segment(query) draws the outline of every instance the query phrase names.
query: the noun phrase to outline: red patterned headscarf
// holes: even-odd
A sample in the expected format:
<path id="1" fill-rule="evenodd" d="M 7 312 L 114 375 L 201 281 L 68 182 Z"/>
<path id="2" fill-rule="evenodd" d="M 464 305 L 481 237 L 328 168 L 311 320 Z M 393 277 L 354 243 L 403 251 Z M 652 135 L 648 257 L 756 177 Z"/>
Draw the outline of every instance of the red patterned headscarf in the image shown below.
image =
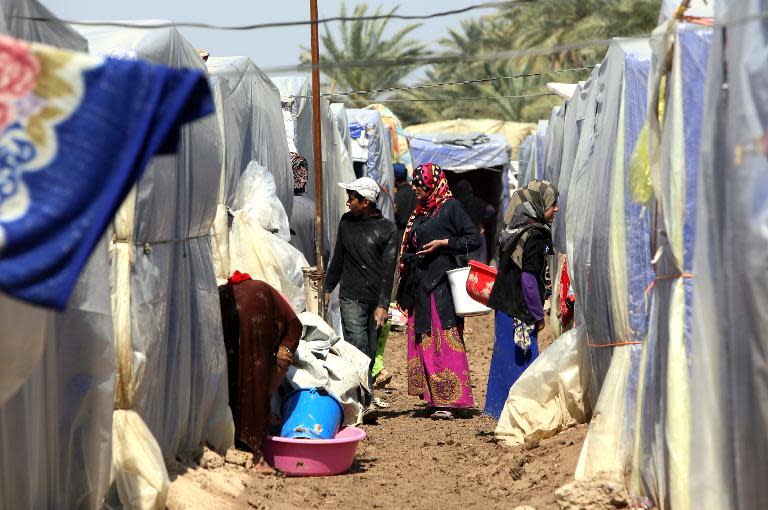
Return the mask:
<path id="1" fill-rule="evenodd" d="M 413 225 L 416 219 L 420 216 L 430 217 L 435 214 L 444 203 L 449 199 L 454 198 L 449 188 L 447 179 L 441 167 L 432 163 L 425 163 L 414 168 L 413 175 L 412 184 L 425 190 L 428 195 L 426 199 L 418 202 L 407 224 L 401 246 L 400 253 L 400 268 L 401 276 L 407 269 L 404 264 L 402 256 L 408 247 L 408 242 Z"/>

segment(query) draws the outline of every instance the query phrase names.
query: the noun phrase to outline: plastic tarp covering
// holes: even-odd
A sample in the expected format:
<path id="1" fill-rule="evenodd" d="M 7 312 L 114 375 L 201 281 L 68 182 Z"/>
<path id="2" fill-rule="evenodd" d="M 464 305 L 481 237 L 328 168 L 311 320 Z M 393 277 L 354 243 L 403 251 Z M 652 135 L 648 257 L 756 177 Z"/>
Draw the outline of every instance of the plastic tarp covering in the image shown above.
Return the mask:
<path id="1" fill-rule="evenodd" d="M 549 120 L 540 120 L 538 123 L 537 130 L 535 135 L 536 155 L 536 161 L 535 176 L 533 179 L 543 179 L 545 156 L 545 144 L 548 128 Z"/>
<path id="2" fill-rule="evenodd" d="M 349 129 L 349 122 L 346 107 L 343 103 L 332 103 L 330 106 L 334 116 L 334 123 L 337 129 L 342 136 L 343 143 L 348 153 L 351 152 L 351 137 Z"/>
<path id="3" fill-rule="evenodd" d="M 109 274 L 106 242 L 102 241 L 95 249 L 79 279 L 65 312 L 57 313 L 30 307 L 0 296 L 0 327 L 4 331 L 1 343 L 14 342 L 18 333 L 35 335 L 18 339 L 28 346 L 39 340 L 43 343 L 42 357 L 17 391 L 0 406 L 0 508 L 101 508 L 108 488 L 112 445 L 111 438 L 115 369 L 109 283 L 105 275 Z"/>
<path id="4" fill-rule="evenodd" d="M 519 158 L 519 148 L 526 137 L 534 132 L 536 128 L 536 124 L 511 122 L 491 119 L 455 119 L 408 126 L 406 132 L 417 135 L 432 133 L 444 134 L 449 133 L 484 133 L 488 135 L 499 134 L 504 136 L 512 151 L 511 159 L 516 162 Z"/>
<path id="5" fill-rule="evenodd" d="M 766 365 L 768 318 L 768 272 L 766 266 L 768 247 L 768 170 L 764 142 L 768 128 L 768 33 L 763 15 L 768 6 L 764 0 L 734 0 L 717 4 L 716 22 L 723 23 L 733 19 L 746 20 L 715 32 L 712 44 L 703 126 L 694 264 L 692 367 L 692 408 L 696 414 L 693 431 L 690 492 L 695 495 L 698 508 L 727 508 L 739 510 L 768 508 L 768 457 L 768 407 Z"/>
<path id="6" fill-rule="evenodd" d="M 1 0 L 0 5 L 0 32 L 18 38 L 82 52 L 88 52 L 88 45 L 87 40 L 65 23 L 49 21 L 34 21 L 22 18 L 55 18 L 57 17 L 37 0 Z"/>
<path id="7" fill-rule="evenodd" d="M 381 104 L 372 104 L 365 107 L 364 109 L 376 111 L 380 113 L 382 121 L 389 134 L 392 164 L 397 163 L 403 164 L 407 168 L 408 174 L 412 174 L 414 167 L 408 137 L 404 134 L 402 125 L 400 121 L 390 109 Z"/>
<path id="8" fill-rule="evenodd" d="M 476 144 L 470 147 L 440 143 L 435 142 L 436 138 L 432 135 L 426 134 L 410 137 L 413 160 L 416 166 L 429 162 L 436 163 L 444 169 L 459 173 L 479 169 L 489 169 L 493 170 L 500 166 L 503 171 L 509 164 L 510 150 L 505 138 L 500 135 L 488 135 L 490 141 L 483 143 Z"/>
<path id="9" fill-rule="evenodd" d="M 252 161 L 241 175 L 233 205 L 233 215 L 229 243 L 229 257 L 233 268 L 249 274 L 254 278 L 264 281 L 283 293 L 288 297 L 297 313 L 304 311 L 306 301 L 302 268 L 307 267 L 308 263 L 300 251 L 290 244 L 290 230 L 288 218 L 277 197 L 273 176 L 263 167 Z"/>
<path id="10" fill-rule="evenodd" d="M 573 284 L 587 328 L 593 385 L 601 392 L 576 473 L 577 478 L 584 478 L 602 471 L 610 471 L 620 475 L 629 464 L 633 434 L 638 365 L 647 322 L 643 307 L 644 290 L 651 279 L 650 254 L 646 248 L 649 237 L 650 224 L 637 207 L 626 207 L 629 158 L 643 124 L 646 101 L 645 86 L 651 51 L 646 40 L 613 40 L 601 66 L 594 76 L 596 86 L 591 88 L 591 106 L 585 119 L 570 188 L 570 199 L 567 210 L 568 234 L 573 236 L 569 244 L 569 269 L 574 275 Z M 630 327 L 628 316 L 640 313 L 635 330 Z"/>
<path id="11" fill-rule="evenodd" d="M 534 151 L 535 139 L 534 135 L 529 135 L 523 142 L 519 149 L 518 186 L 523 187 L 529 183 L 531 179 L 530 174 L 530 162 Z"/>
<path id="12" fill-rule="evenodd" d="M 580 82 L 573 97 L 565 103 L 566 112 L 564 128 L 563 145 L 559 179 L 557 184 L 560 194 L 558 200 L 559 214 L 555 216 L 552 228 L 553 234 L 553 244 L 556 251 L 567 254 L 567 225 L 565 220 L 566 216 L 570 182 L 571 176 L 580 138 L 581 127 L 586 111 L 586 102 L 592 82 L 590 81 Z"/>
<path id="13" fill-rule="evenodd" d="M 699 26 L 682 24 L 673 26 L 673 39 L 654 38 L 654 63 L 649 81 L 649 111 L 653 111 L 654 97 L 657 90 L 664 90 L 659 81 L 671 44 L 673 49 L 670 73 L 667 77 L 665 105 L 660 134 L 660 151 L 656 152 L 650 144 L 650 155 L 659 154 L 658 159 L 651 157 L 650 166 L 655 196 L 660 211 L 656 221 L 659 225 L 654 256 L 656 279 L 652 290 L 649 333 L 643 354 L 640 374 L 639 401 L 632 488 L 635 494 L 649 497 L 659 509 L 687 509 L 700 507 L 697 494 L 690 490 L 689 477 L 692 434 L 698 435 L 699 423 L 692 423 L 690 387 L 699 384 L 690 378 L 691 321 L 693 280 L 684 276 L 692 274 L 701 132 L 707 64 L 712 33 Z M 656 33 L 667 30 L 663 25 Z"/>
<path id="14" fill-rule="evenodd" d="M 351 182 L 355 177 L 352 161 L 342 136 L 335 127 L 335 117 L 326 99 L 321 99 L 321 136 L 323 167 L 323 204 L 324 252 L 330 254 L 334 247 L 340 218 L 347 211 L 346 204 L 347 197 L 344 190 L 337 186 L 337 182 Z M 287 138 L 290 146 L 307 159 L 310 168 L 307 189 L 308 196 L 314 199 L 315 180 L 314 175 L 314 153 L 313 142 L 314 130 L 310 83 L 308 77 L 273 77 L 272 79 L 280 92 Z"/>
<path id="15" fill-rule="evenodd" d="M 108 272 L 107 245 L 103 240 L 94 250 L 77 283 L 65 312 L 58 313 L 33 306 L 0 295 L 0 328 L 3 332 L 0 342 L 0 508 L 101 508 L 109 485 L 112 415 L 114 396 L 114 351 L 108 280 L 104 277 Z M 52 13 L 35 0 L 4 0 L 0 5 L 0 32 L 31 41 L 79 51 L 87 51 L 87 40 L 62 23 L 24 21 L 15 16 L 53 17 Z"/>
<path id="16" fill-rule="evenodd" d="M 350 126 L 355 123 L 360 124 L 363 128 L 364 135 L 352 140 L 352 158 L 365 163 L 366 170 L 364 174 L 377 181 L 384 191 L 380 194 L 377 205 L 385 217 L 394 221 L 394 172 L 390 146 L 392 142 L 388 131 L 384 126 L 380 112 L 371 110 L 357 109 L 347 109 Z"/>
<path id="17" fill-rule="evenodd" d="M 115 409 L 137 411 L 159 444 L 166 462 L 182 452 L 195 450 L 206 441 L 216 450 L 225 449 L 233 443 L 234 428 L 228 402 L 226 355 L 222 338 L 220 308 L 209 233 L 214 219 L 219 191 L 222 147 L 217 117 L 211 116 L 182 127 L 177 154 L 155 159 L 115 217 L 111 257 L 118 380 Z M 173 67 L 206 69 L 194 47 L 174 28 L 142 29 L 84 28 L 91 52 L 125 58 L 142 58 Z M 148 470 L 156 469 L 153 463 L 144 467 Z"/>
<path id="18" fill-rule="evenodd" d="M 587 397 L 589 381 L 589 362 L 588 358 L 586 332 L 582 326 L 570 330 L 557 339 L 551 346 L 541 353 L 512 386 L 495 430 L 495 437 L 509 446 L 522 445 L 525 441 L 546 439 L 567 428 L 587 421 L 591 413 L 591 407 Z"/>
<path id="19" fill-rule="evenodd" d="M 567 110 L 567 102 L 562 105 L 554 107 L 551 113 L 544 145 L 543 170 L 543 179 L 551 182 L 557 185 L 559 181 L 560 172 L 562 160 L 564 130 L 565 120 L 565 114 Z"/>
<path id="20" fill-rule="evenodd" d="M 210 57 L 206 63 L 215 100 L 224 152 L 218 203 L 214 225 L 214 262 L 218 280 L 227 279 L 238 268 L 230 267 L 228 255 L 228 210 L 232 209 L 239 178 L 249 163 L 254 161 L 266 168 L 274 178 L 278 197 L 289 218 L 293 207 L 293 178 L 287 141 L 285 135 L 279 92 L 273 83 L 252 61 L 245 57 Z"/>

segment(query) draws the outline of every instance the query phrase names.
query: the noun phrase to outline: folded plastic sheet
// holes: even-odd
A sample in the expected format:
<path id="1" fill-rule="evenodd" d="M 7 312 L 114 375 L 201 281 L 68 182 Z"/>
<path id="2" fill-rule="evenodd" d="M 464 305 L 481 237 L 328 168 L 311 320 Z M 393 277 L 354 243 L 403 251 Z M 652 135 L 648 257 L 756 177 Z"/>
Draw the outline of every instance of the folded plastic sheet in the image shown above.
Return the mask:
<path id="1" fill-rule="evenodd" d="M 392 165 L 391 148 L 391 141 L 389 132 L 384 126 L 380 112 L 371 110 L 359 109 L 348 109 L 347 114 L 351 129 L 354 123 L 361 126 L 362 130 L 358 138 L 352 137 L 352 151 L 351 155 L 354 160 L 365 163 L 365 169 L 364 174 L 376 180 L 385 192 L 381 193 L 377 204 L 383 215 L 394 222 L 394 173 Z"/>
<path id="2" fill-rule="evenodd" d="M 215 116 L 210 116 L 182 128 L 177 155 L 155 159 L 115 217 L 111 257 L 115 332 L 118 366 L 116 408 L 137 411 L 159 444 L 166 461 L 172 460 L 181 452 L 195 450 L 206 441 L 219 451 L 232 444 L 232 417 L 228 406 L 226 360 L 221 330 L 220 309 L 209 233 L 214 219 L 219 191 L 222 153 L 220 130 Z M 92 27 L 83 30 L 92 53 L 127 58 L 142 58 L 173 67 L 206 69 L 194 47 L 175 29 L 119 29 Z"/>
<path id="3" fill-rule="evenodd" d="M 435 135 L 421 134 L 410 138 L 413 161 L 416 166 L 429 162 L 437 164 L 444 169 L 459 173 L 479 169 L 493 169 L 500 167 L 503 171 L 509 164 L 510 150 L 505 138 L 500 135 L 488 135 L 490 141 L 468 147 L 435 142 Z"/>
<path id="4" fill-rule="evenodd" d="M 321 99 L 321 136 L 323 167 L 323 206 L 324 252 L 330 254 L 335 244 L 340 217 L 347 211 L 346 204 L 347 196 L 343 189 L 337 186 L 337 182 L 351 182 L 355 177 L 352 161 L 343 138 L 335 124 L 334 115 L 326 99 Z M 308 77 L 272 77 L 273 81 L 279 90 L 283 107 L 285 130 L 289 145 L 307 159 L 310 168 L 307 189 L 308 195 L 314 199 L 314 147 L 313 137 L 314 130 L 310 82 Z"/>
<path id="5" fill-rule="evenodd" d="M 290 234 L 287 216 L 275 194 L 275 185 L 272 175 L 263 167 L 252 161 L 241 176 L 233 202 L 232 221 L 229 231 L 229 258 L 232 268 L 251 275 L 255 279 L 265 281 L 288 297 L 297 313 L 302 312 L 305 308 L 306 301 L 302 268 L 307 267 L 308 263 L 300 251 L 290 244 Z"/>
<path id="6" fill-rule="evenodd" d="M 690 390 L 698 383 L 690 377 L 692 292 L 694 282 L 687 276 L 692 274 L 697 200 L 696 196 L 706 73 L 712 32 L 700 26 L 673 24 L 671 39 L 654 38 L 654 58 L 649 81 L 649 93 L 654 93 L 659 87 L 664 62 L 672 45 L 671 70 L 666 79 L 666 100 L 660 135 L 659 159 L 650 158 L 654 190 L 659 207 L 657 222 L 660 227 L 656 239 L 657 250 L 654 258 L 656 275 L 651 295 L 651 319 L 641 367 L 632 488 L 633 494 L 650 498 L 659 509 L 699 508 L 701 503 L 690 487 L 691 451 L 702 417 L 697 409 L 691 407 Z M 649 95 L 649 102 L 652 109 L 654 95 Z"/>
<path id="7" fill-rule="evenodd" d="M 113 447 L 113 459 L 111 475 L 119 501 L 108 501 L 107 507 L 119 507 L 129 509 L 161 510 L 165 508 L 165 504 L 170 484 L 169 476 L 165 467 L 162 451 L 144 422 L 136 412 L 127 410 L 117 410 L 114 414 L 112 435 Z"/>
<path id="8" fill-rule="evenodd" d="M 509 446 L 521 445 L 524 441 L 546 439 L 569 427 L 586 422 L 591 414 L 591 407 L 587 397 L 589 380 L 589 364 L 586 332 L 582 326 L 570 330 L 557 339 L 551 346 L 541 353 L 512 386 L 495 430 L 495 437 Z"/>
<path id="9" fill-rule="evenodd" d="M 768 320 L 766 254 L 768 250 L 768 194 L 768 170 L 764 142 L 768 128 L 768 36 L 763 15 L 768 6 L 763 0 L 735 0 L 716 4 L 716 22 L 723 23 L 734 19 L 745 20 L 716 31 L 713 37 L 703 123 L 694 266 L 692 365 L 692 408 L 696 414 L 691 463 L 691 490 L 699 507 L 745 509 L 768 508 L 768 490 L 766 468 L 768 464 L 768 411 L 766 363 Z"/>

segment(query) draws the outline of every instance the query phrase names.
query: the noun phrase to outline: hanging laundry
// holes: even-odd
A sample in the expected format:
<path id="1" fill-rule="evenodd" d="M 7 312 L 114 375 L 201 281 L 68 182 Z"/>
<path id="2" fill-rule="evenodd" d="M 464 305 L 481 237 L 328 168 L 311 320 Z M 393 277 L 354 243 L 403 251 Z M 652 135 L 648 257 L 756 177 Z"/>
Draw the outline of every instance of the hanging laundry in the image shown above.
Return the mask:
<path id="1" fill-rule="evenodd" d="M 56 309 L 63 309 L 81 270 L 115 212 L 152 157 L 157 153 L 175 153 L 179 125 L 212 113 L 213 105 L 205 74 L 196 70 L 179 70 L 144 62 L 100 58 L 0 36 L 0 289 L 17 298 Z"/>

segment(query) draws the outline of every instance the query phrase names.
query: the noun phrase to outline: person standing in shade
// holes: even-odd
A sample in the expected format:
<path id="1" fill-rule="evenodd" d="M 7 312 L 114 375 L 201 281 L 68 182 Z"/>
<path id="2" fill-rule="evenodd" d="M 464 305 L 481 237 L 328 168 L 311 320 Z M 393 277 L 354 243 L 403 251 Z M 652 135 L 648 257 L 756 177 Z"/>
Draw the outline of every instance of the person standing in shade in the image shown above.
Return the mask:
<path id="1" fill-rule="evenodd" d="M 488 305 L 496 311 L 495 327 L 496 337 L 490 369 L 486 400 L 486 413 L 498 419 L 507 397 L 510 388 L 538 355 L 537 333 L 545 327 L 544 316 L 545 276 L 548 256 L 552 253 L 551 231 L 549 226 L 557 212 L 558 189 L 548 181 L 535 180 L 513 193 L 504 220 L 506 227 L 499 237 L 500 255 L 498 271 Z"/>
<path id="2" fill-rule="evenodd" d="M 464 320 L 456 315 L 446 272 L 464 264 L 458 259 L 481 246 L 478 231 L 457 200 L 453 199 L 445 174 L 438 165 L 426 163 L 414 169 L 413 186 L 419 202 L 408 222 L 401 248 L 400 273 L 397 300 L 401 308 L 408 311 L 407 339 L 408 359 L 408 394 L 423 398 L 431 408 L 431 417 L 435 419 L 451 419 L 462 409 L 471 408 L 475 405 L 471 389 L 469 367 L 463 336 Z"/>
<path id="3" fill-rule="evenodd" d="M 402 242 L 402 239 L 409 219 L 417 203 L 416 195 L 411 185 L 409 184 L 407 176 L 407 170 L 405 166 L 399 163 L 393 164 L 396 190 L 394 199 L 395 217 L 395 221 L 398 231 L 398 243 Z"/>
<path id="4" fill-rule="evenodd" d="M 465 211 L 480 232 L 481 240 L 481 247 L 477 250 L 469 254 L 469 258 L 473 260 L 477 260 L 485 264 L 488 264 L 488 254 L 486 234 L 487 228 L 494 223 L 496 215 L 496 209 L 484 200 L 475 195 L 472 184 L 466 179 L 459 179 L 452 187 L 454 196 L 462 205 Z"/>
<path id="5" fill-rule="evenodd" d="M 308 164 L 306 159 L 297 153 L 291 153 L 291 161 L 294 179 L 294 190 L 293 211 L 290 219 L 291 239 L 291 244 L 303 254 L 310 266 L 316 266 L 316 245 L 315 202 L 306 194 L 306 187 L 308 180 Z"/>
<path id="6" fill-rule="evenodd" d="M 339 225 L 335 249 L 325 278 L 324 293 L 326 304 L 330 299 L 330 294 L 340 283 L 340 309 L 345 340 L 370 357 L 369 384 L 373 391 L 371 371 L 377 350 L 377 341 L 380 330 L 387 320 L 394 276 L 397 253 L 396 226 L 382 215 L 375 206 L 380 190 L 379 185 L 370 177 L 362 177 L 348 184 L 339 182 L 339 186 L 347 190 L 349 211 L 342 216 Z M 365 402 L 367 408 L 371 402 Z"/>

